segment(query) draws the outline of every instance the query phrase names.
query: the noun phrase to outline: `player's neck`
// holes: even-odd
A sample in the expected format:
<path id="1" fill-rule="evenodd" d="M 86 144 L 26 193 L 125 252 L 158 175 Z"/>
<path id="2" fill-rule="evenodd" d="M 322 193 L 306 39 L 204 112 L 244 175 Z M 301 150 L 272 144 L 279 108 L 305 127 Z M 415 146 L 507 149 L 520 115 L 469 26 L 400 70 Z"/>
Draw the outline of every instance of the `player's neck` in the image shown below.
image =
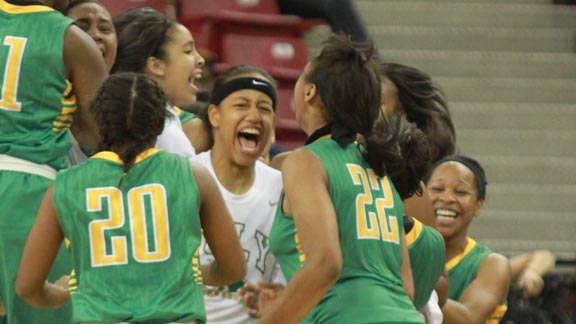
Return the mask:
<path id="1" fill-rule="evenodd" d="M 234 194 L 243 194 L 250 190 L 254 182 L 255 176 L 255 163 L 246 166 L 237 164 L 232 160 L 216 152 L 212 151 L 210 156 L 213 168 L 217 178 L 221 185 L 225 187 L 230 192 Z"/>

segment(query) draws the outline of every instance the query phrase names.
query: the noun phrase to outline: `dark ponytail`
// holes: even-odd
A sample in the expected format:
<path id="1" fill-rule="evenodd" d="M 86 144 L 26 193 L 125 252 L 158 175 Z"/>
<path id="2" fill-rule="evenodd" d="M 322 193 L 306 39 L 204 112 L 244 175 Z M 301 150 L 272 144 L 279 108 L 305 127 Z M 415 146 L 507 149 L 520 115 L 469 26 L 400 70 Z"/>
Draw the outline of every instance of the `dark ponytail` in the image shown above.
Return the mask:
<path id="1" fill-rule="evenodd" d="M 386 119 L 381 113 L 381 87 L 379 67 L 375 49 L 372 42 L 355 43 L 345 36 L 337 34 L 330 37 L 319 55 L 310 61 L 311 71 L 306 75 L 307 81 L 316 84 L 323 105 L 327 121 L 332 124 L 332 138 L 344 146 L 353 142 L 358 134 L 362 135 L 366 148 L 364 158 L 379 177 L 389 176 L 392 180 L 403 199 L 418 193 L 420 180 L 425 174 L 429 165 L 430 153 L 426 136 L 413 124 L 398 116 Z"/>
<path id="2" fill-rule="evenodd" d="M 163 130 L 167 113 L 165 96 L 160 87 L 152 78 L 140 73 L 120 73 L 112 75 L 106 79 L 98 91 L 91 108 L 101 133 L 101 141 L 98 149 L 117 152 L 124 164 L 124 173 L 127 173 L 134 163 L 137 156 L 146 149 L 152 147 Z"/>
<path id="3" fill-rule="evenodd" d="M 421 195 L 420 180 L 424 177 L 429 167 L 430 161 L 430 156 L 429 143 L 426 136 L 416 125 L 405 120 L 405 118 L 399 115 L 395 115 L 387 118 L 383 118 L 377 121 L 375 125 L 372 133 L 366 140 L 367 153 L 365 158 L 378 175 L 387 175 L 392 181 L 396 189 L 403 200 L 415 194 Z"/>

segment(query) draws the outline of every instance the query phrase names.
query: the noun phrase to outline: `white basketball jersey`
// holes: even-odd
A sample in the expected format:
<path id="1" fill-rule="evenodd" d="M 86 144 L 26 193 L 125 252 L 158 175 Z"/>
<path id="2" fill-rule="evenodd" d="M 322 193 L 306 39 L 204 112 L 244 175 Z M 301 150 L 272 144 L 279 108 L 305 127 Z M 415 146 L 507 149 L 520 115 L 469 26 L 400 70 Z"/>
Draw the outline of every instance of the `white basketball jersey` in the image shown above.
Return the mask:
<path id="1" fill-rule="evenodd" d="M 184 132 L 181 121 L 172 106 L 168 105 L 167 109 L 169 113 L 166 119 L 163 131 L 158 137 L 155 147 L 163 149 L 169 152 L 174 153 L 189 158 L 195 156 L 195 150 L 190 141 Z"/>
<path id="2" fill-rule="evenodd" d="M 205 166 L 212 174 L 217 182 L 228 209 L 234 221 L 240 241 L 243 247 L 247 263 L 247 273 L 244 280 L 255 284 L 260 280 L 271 281 L 286 284 L 275 258 L 269 250 L 269 236 L 282 188 L 282 180 L 280 172 L 259 161 L 256 162 L 254 182 L 250 190 L 243 194 L 238 195 L 231 193 L 221 185 L 216 176 L 210 158 L 210 151 L 203 152 L 191 159 Z M 206 287 L 204 296 L 208 323 L 236 324 L 241 323 L 255 323 L 256 321 L 248 316 L 248 308 L 241 302 L 241 298 L 235 291 L 245 283 L 241 282 L 227 287 Z M 214 260 L 204 239 L 200 248 L 200 257 L 201 263 L 205 264 Z"/>

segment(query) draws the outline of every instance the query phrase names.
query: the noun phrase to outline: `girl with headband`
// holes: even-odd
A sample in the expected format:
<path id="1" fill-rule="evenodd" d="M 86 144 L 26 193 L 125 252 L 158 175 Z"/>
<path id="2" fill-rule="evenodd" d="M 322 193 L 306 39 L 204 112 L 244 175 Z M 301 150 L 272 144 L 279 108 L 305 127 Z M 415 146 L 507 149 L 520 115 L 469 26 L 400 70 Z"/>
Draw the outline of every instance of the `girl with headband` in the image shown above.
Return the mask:
<path id="1" fill-rule="evenodd" d="M 269 236 L 282 185 L 281 173 L 258 160 L 267 148 L 274 131 L 273 127 L 276 107 L 276 92 L 274 79 L 261 68 L 245 65 L 241 65 L 230 69 L 221 74 L 215 81 L 207 114 L 212 130 L 214 144 L 210 151 L 201 153 L 192 159 L 207 167 L 216 180 L 235 223 L 246 257 L 247 273 L 244 280 L 232 285 L 220 287 L 205 287 L 205 300 L 208 323 L 251 323 L 256 321 L 248 315 L 248 310 L 237 291 L 246 281 L 255 284 L 260 280 L 284 282 L 274 257 L 269 249 Z M 211 252 L 203 242 L 200 252 L 202 262 L 207 262 L 213 259 Z"/>
<path id="2" fill-rule="evenodd" d="M 444 237 L 446 248 L 446 266 L 450 283 L 447 302 L 442 308 L 445 324 L 473 323 L 498 323 L 506 311 L 506 298 L 511 279 L 510 265 L 505 257 L 478 243 L 467 235 L 473 219 L 479 216 L 486 197 L 486 177 L 483 169 L 477 161 L 469 157 L 458 155 L 452 155 L 439 160 L 433 165 L 429 174 L 424 180 L 429 197 L 432 201 L 435 213 L 435 227 Z"/>

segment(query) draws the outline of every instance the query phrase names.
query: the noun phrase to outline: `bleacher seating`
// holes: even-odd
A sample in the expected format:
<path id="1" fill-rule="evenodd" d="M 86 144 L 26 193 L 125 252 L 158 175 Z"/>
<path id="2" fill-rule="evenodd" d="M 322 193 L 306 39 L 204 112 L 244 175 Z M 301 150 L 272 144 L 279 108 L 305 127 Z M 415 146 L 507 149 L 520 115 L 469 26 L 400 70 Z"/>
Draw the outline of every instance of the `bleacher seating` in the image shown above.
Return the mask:
<path id="1" fill-rule="evenodd" d="M 165 0 L 100 0 L 98 1 L 106 7 L 113 17 L 115 17 L 124 12 L 130 9 L 137 7 L 142 7 L 146 6 L 151 7 L 167 15 L 168 9 L 167 4 Z"/>
<path id="2" fill-rule="evenodd" d="M 301 37 L 305 29 L 309 27 L 301 17 L 290 15 L 280 15 L 275 0 L 180 0 L 178 19 L 181 23 L 188 27 L 195 37 L 196 41 L 200 47 L 210 50 L 218 55 L 220 51 L 221 37 L 229 33 L 242 34 Z"/>
<path id="3" fill-rule="evenodd" d="M 230 34 L 223 35 L 221 50 L 216 68 L 217 72 L 234 65 L 243 64 L 248 64 L 260 66 L 264 68 L 279 81 L 284 80 L 295 81 L 305 66 L 309 54 L 307 45 L 304 39 L 297 37 L 250 35 Z"/>

